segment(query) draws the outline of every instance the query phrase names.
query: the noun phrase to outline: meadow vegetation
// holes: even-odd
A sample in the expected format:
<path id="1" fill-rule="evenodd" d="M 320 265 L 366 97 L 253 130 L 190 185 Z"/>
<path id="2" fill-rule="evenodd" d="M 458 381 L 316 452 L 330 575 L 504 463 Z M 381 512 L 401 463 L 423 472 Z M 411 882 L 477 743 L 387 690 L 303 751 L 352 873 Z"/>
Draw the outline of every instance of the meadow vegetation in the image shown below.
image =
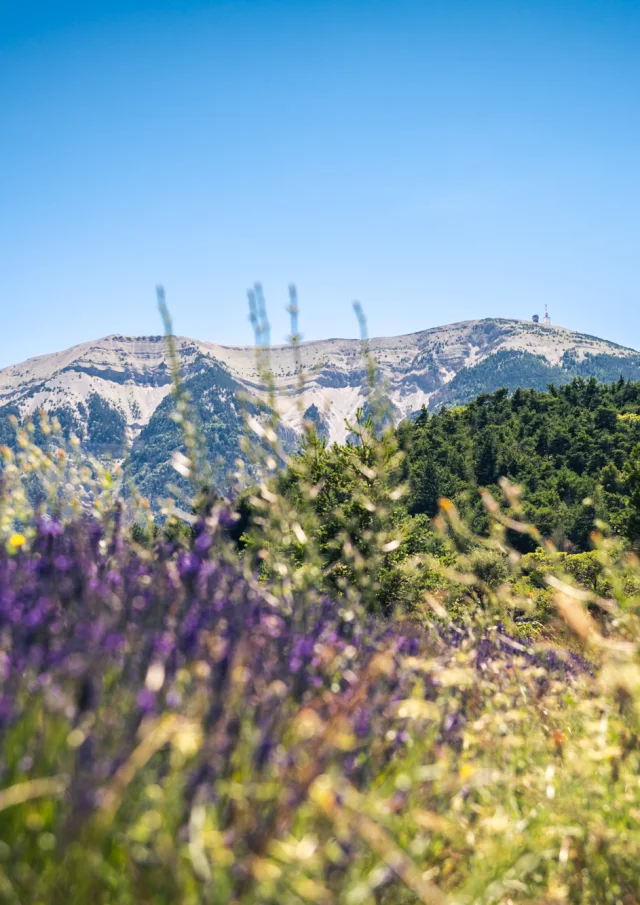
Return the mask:
<path id="1" fill-rule="evenodd" d="M 408 903 L 634 903 L 640 901 L 638 862 L 640 807 L 640 563 L 635 551 L 639 513 L 638 387 L 622 382 L 609 389 L 584 381 L 550 393 L 496 394 L 396 429 L 386 425 L 384 398 L 369 360 L 369 405 L 352 424 L 353 444 L 328 448 L 309 421 L 300 454 L 286 458 L 270 401 L 249 411 L 233 500 L 217 498 L 203 438 L 176 368 L 171 420 L 183 434 L 175 459 L 178 503 L 166 503 L 160 527 L 136 487 L 86 454 L 53 418 L 17 430 L 17 443 L 4 447 L 0 489 L 0 903 L 74 903 L 404 905 Z M 538 529 L 534 518 L 550 508 L 560 517 Z M 581 470 L 564 469 L 557 457 L 576 454 Z M 265 329 L 260 310 L 255 314 L 259 338 Z"/>

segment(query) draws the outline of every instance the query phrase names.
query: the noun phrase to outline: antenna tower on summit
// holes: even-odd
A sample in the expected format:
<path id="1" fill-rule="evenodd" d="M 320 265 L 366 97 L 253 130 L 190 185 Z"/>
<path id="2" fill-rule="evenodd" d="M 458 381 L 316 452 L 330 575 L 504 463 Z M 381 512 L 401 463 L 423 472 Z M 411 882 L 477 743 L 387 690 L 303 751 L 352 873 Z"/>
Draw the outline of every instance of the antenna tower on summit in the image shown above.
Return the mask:
<path id="1" fill-rule="evenodd" d="M 548 311 L 548 307 L 545 303 L 545 309 L 544 322 L 543 320 L 544 325 L 549 325 L 551 324 L 551 320 Z"/>

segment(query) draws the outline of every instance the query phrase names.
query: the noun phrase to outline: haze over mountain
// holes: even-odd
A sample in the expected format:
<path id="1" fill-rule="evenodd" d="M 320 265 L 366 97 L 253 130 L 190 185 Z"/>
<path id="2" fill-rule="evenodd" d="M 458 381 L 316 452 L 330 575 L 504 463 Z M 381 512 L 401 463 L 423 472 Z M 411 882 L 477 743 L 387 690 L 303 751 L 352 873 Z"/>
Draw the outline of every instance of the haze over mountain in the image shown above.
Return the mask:
<path id="1" fill-rule="evenodd" d="M 144 491 L 156 494 L 170 474 L 170 453 L 181 445 L 179 429 L 169 417 L 172 407 L 170 368 L 164 336 L 129 337 L 114 335 L 0 370 L 0 439 L 10 442 L 9 414 L 15 414 L 22 422 L 42 408 L 57 416 L 66 431 L 74 431 L 87 449 L 98 452 L 109 451 L 120 458 L 132 444 L 131 463 Z M 620 377 L 640 380 L 640 355 L 637 351 L 564 328 L 518 320 L 485 319 L 458 323 L 403 336 L 374 338 L 369 344 L 386 385 L 397 422 L 425 407 L 464 404 L 479 394 L 504 387 L 546 388 L 549 383 L 563 384 L 578 376 L 612 382 Z M 292 346 L 275 346 L 270 349 L 270 362 L 284 428 L 291 441 L 301 426 L 301 412 L 316 422 L 319 433 L 331 441 L 345 442 L 350 432 L 346 423 L 366 401 L 367 392 L 360 340 L 330 339 L 299 344 L 298 358 L 304 377 L 304 397 L 300 406 L 298 364 Z M 208 341 L 177 337 L 176 344 L 184 377 L 198 415 L 210 455 L 228 465 L 237 457 L 242 421 L 238 393 L 255 398 L 262 387 L 255 348 L 223 346 Z"/>

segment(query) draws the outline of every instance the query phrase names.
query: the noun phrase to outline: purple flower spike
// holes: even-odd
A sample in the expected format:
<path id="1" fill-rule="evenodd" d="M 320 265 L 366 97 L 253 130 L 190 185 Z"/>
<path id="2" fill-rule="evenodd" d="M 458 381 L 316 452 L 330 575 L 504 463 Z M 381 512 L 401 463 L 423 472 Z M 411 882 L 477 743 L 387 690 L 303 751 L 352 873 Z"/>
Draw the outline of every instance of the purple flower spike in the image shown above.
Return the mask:
<path id="1" fill-rule="evenodd" d="M 143 713 L 149 713 L 154 709 L 156 698 L 155 694 L 146 689 L 139 692 L 136 698 L 136 702 L 138 706 Z"/>

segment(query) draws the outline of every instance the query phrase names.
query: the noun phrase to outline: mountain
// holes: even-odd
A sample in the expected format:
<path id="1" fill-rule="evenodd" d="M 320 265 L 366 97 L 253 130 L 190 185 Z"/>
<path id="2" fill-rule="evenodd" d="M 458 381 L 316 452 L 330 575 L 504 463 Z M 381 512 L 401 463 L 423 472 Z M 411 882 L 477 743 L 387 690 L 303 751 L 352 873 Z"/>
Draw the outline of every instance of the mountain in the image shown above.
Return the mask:
<path id="1" fill-rule="evenodd" d="M 172 417 L 171 371 L 163 336 L 129 337 L 114 335 L 0 370 L 0 442 L 10 442 L 9 414 L 25 420 L 42 407 L 58 417 L 65 431 L 75 433 L 88 451 L 122 457 L 130 446 L 133 475 L 151 496 L 159 492 L 171 471 L 169 460 L 181 437 Z M 422 409 L 465 404 L 480 394 L 503 387 L 545 389 L 548 384 L 564 385 L 577 376 L 592 377 L 608 383 L 621 377 L 640 380 L 640 354 L 634 350 L 564 328 L 508 319 L 483 319 L 434 328 L 405 336 L 372 339 L 369 344 L 398 421 Z M 331 339 L 300 344 L 296 351 L 290 346 L 272 346 L 269 358 L 284 430 L 290 444 L 300 428 L 302 416 L 313 419 L 329 441 L 345 442 L 349 432 L 345 423 L 367 399 L 365 369 L 359 339 Z M 242 422 L 239 393 L 255 400 L 263 385 L 254 347 L 225 346 L 176 336 L 176 344 L 186 389 L 190 390 L 210 458 L 220 458 L 225 468 L 238 456 Z M 305 380 L 302 398 L 298 385 L 302 374 Z"/>

